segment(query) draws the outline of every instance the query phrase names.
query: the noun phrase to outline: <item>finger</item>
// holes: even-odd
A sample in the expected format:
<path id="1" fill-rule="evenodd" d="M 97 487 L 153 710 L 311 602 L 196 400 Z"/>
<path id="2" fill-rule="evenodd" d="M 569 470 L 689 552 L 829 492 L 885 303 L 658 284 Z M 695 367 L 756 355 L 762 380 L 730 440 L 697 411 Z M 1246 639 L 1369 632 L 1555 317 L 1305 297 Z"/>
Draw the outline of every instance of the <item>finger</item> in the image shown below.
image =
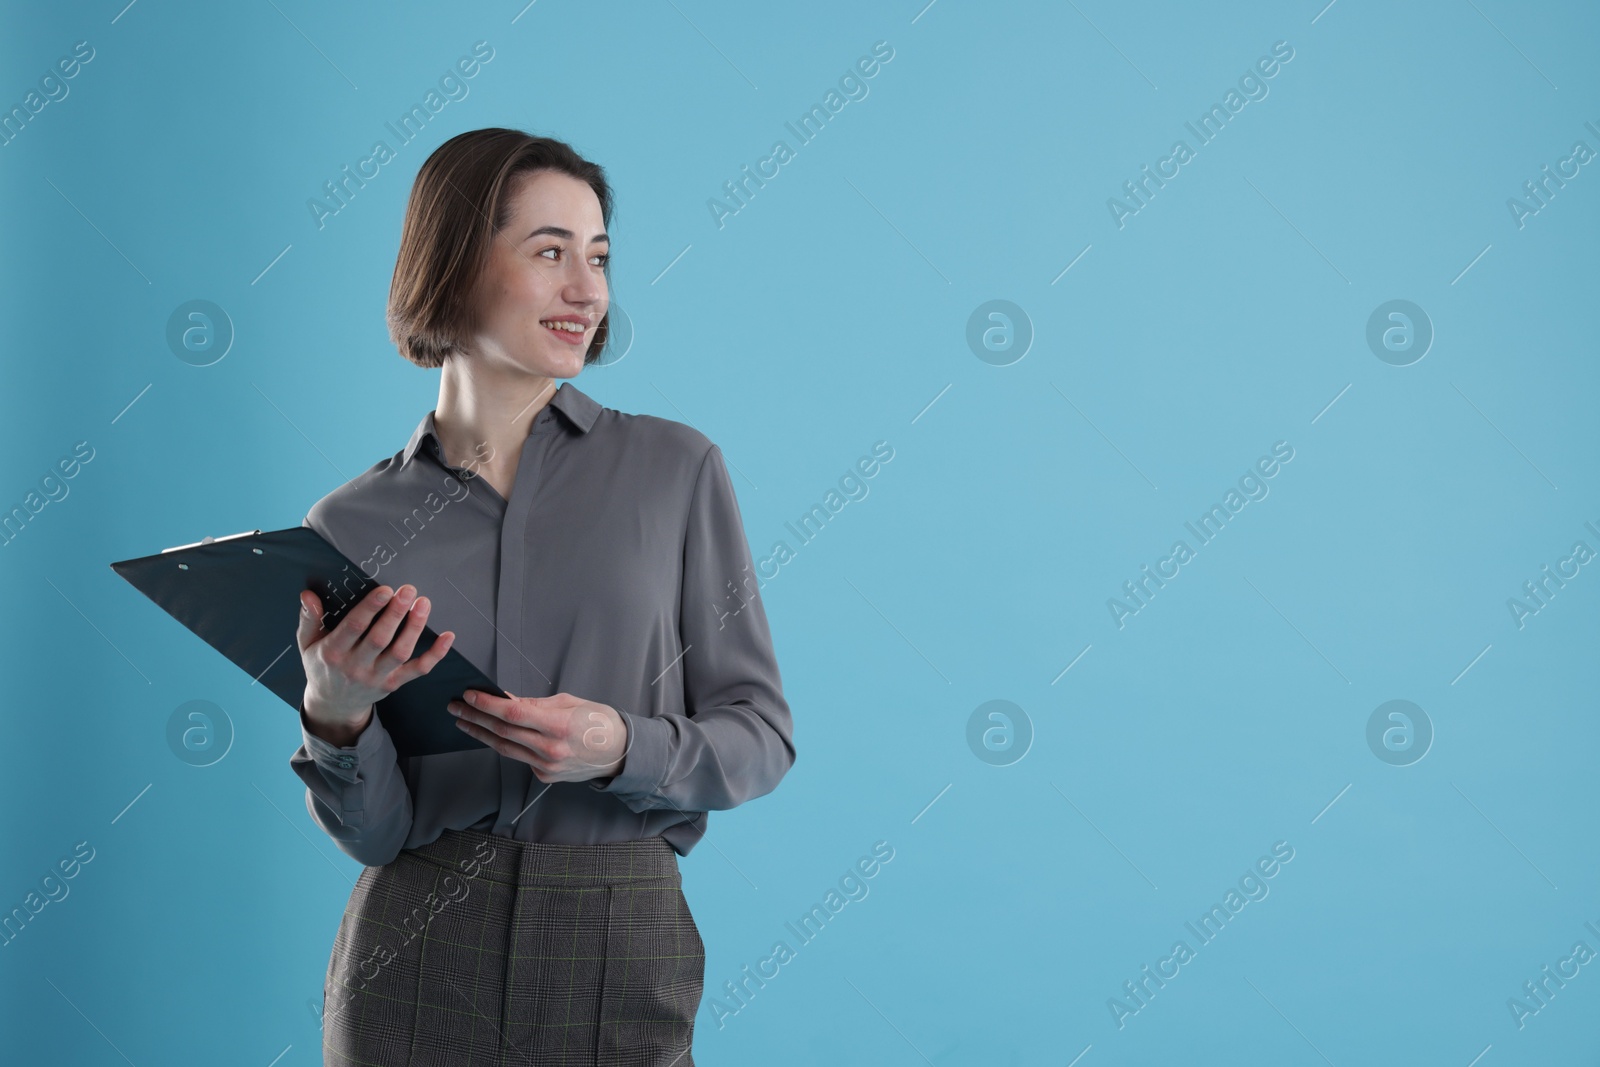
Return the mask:
<path id="1" fill-rule="evenodd" d="M 296 639 L 299 649 L 303 651 L 316 641 L 324 629 L 321 620 L 322 611 L 320 598 L 311 590 L 302 590 L 299 597 L 300 610 L 297 625 Z"/>
<path id="2" fill-rule="evenodd" d="M 480 730 L 493 733 L 501 737 L 509 737 L 514 730 L 523 729 L 508 722 L 491 711 L 475 709 L 460 702 L 451 702 L 451 706 L 459 720 L 467 722 Z"/>
<path id="3" fill-rule="evenodd" d="M 567 722 L 564 706 L 553 697 L 519 696 L 511 693 L 505 698 L 480 690 L 467 690 L 477 707 L 491 712 L 513 724 L 548 738 L 564 732 Z"/>
<path id="4" fill-rule="evenodd" d="M 406 612 L 403 624 L 388 646 L 375 661 L 380 673 L 385 677 L 410 658 L 416 641 L 424 627 L 431 605 L 426 597 L 418 597 Z"/>
<path id="5" fill-rule="evenodd" d="M 510 743 L 542 760 L 549 761 L 554 759 L 553 747 L 557 740 L 532 729 L 508 721 L 489 711 L 475 709 L 462 701 L 452 701 L 447 705 L 460 721 L 485 734 L 491 734 Z"/>
<path id="6" fill-rule="evenodd" d="M 394 638 L 397 630 L 418 598 L 416 586 L 405 584 L 398 588 L 383 610 L 375 618 L 357 646 L 352 651 L 352 661 L 369 665 L 375 664 Z"/>
<path id="7" fill-rule="evenodd" d="M 453 631 L 448 631 L 438 635 L 429 650 L 421 656 L 413 659 L 403 665 L 398 676 L 404 679 L 398 684 L 403 685 L 417 677 L 428 673 L 444 656 L 452 645 L 455 635 Z"/>
<path id="8" fill-rule="evenodd" d="M 463 718 L 458 720 L 461 729 L 482 742 L 498 753 L 529 765 L 541 782 L 548 783 L 556 777 L 556 771 L 552 761 L 539 751 Z"/>
<path id="9" fill-rule="evenodd" d="M 459 728 L 495 751 L 499 754 L 525 762 L 529 762 L 527 757 L 538 755 L 510 738 L 503 736 L 492 729 L 478 723 L 458 719 Z"/>
<path id="10" fill-rule="evenodd" d="M 504 739 L 476 724 L 468 722 L 463 719 L 457 719 L 458 728 L 470 736 L 498 752 L 502 754 L 507 754 L 502 747 L 505 743 Z"/>
<path id="11" fill-rule="evenodd" d="M 478 689 L 467 689 L 463 695 L 463 700 L 469 707 L 516 725 L 527 725 L 526 716 L 519 708 L 519 702 L 535 698 L 519 698 L 513 694 L 503 697 Z"/>
<path id="12" fill-rule="evenodd" d="M 369 592 L 349 610 L 324 640 L 330 641 L 329 652 L 349 652 L 363 636 L 372 620 L 391 600 L 395 591 L 387 585 L 380 585 Z"/>

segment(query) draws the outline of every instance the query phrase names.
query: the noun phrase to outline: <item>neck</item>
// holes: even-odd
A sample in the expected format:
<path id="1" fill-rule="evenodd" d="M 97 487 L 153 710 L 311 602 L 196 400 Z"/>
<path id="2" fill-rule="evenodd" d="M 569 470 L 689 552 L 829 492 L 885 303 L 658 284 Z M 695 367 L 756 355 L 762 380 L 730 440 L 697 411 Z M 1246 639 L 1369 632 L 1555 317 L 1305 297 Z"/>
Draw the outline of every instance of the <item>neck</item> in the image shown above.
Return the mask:
<path id="1" fill-rule="evenodd" d="M 560 382 L 555 378 L 522 373 L 507 374 L 478 361 L 453 354 L 446 358 L 442 367 L 439 397 L 435 412 L 435 428 L 448 463 L 459 467 L 482 461 L 483 456 L 519 455 L 534 420 L 554 395 Z"/>

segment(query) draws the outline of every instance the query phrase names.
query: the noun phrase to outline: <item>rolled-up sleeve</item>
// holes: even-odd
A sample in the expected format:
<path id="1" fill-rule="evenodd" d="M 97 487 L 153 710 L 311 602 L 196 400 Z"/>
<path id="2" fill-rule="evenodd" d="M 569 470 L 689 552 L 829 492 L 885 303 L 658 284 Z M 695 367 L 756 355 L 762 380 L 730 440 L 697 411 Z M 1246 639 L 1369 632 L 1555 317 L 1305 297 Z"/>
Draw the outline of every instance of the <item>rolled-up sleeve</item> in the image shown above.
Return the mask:
<path id="1" fill-rule="evenodd" d="M 306 806 L 311 816 L 345 854 L 367 866 L 380 866 L 394 861 L 410 831 L 413 816 L 412 801 L 392 740 L 375 713 L 352 746 L 340 747 L 312 734 L 301 703 L 302 746 L 289 758 L 292 771 L 307 785 Z"/>
<path id="2" fill-rule="evenodd" d="M 684 541 L 679 623 L 683 653 L 662 683 L 677 675 L 684 688 L 684 714 L 647 715 L 620 711 L 629 734 L 623 767 L 613 778 L 591 782 L 592 787 L 617 795 L 634 812 L 671 807 L 689 811 L 726 810 L 772 791 L 794 762 L 793 728 L 736 498 L 720 449 L 713 444 L 702 459 L 689 506 Z"/>

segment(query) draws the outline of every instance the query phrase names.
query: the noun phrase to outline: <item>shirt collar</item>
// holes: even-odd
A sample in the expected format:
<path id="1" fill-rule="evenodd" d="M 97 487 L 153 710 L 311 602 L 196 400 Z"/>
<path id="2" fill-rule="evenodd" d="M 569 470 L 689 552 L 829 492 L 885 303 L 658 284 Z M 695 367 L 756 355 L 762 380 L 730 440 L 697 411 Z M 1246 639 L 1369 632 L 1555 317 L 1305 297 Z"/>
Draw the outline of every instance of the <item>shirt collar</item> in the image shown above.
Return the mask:
<path id="1" fill-rule="evenodd" d="M 568 382 L 563 382 L 548 403 L 548 407 L 560 413 L 577 433 L 587 433 L 592 427 L 602 409 L 600 404 Z M 435 408 L 426 414 L 413 432 L 402 454 L 401 467 L 407 466 L 417 452 L 430 437 L 437 447 L 438 441 L 435 424 Z M 538 422 L 537 416 L 530 428 L 530 436 Z"/>

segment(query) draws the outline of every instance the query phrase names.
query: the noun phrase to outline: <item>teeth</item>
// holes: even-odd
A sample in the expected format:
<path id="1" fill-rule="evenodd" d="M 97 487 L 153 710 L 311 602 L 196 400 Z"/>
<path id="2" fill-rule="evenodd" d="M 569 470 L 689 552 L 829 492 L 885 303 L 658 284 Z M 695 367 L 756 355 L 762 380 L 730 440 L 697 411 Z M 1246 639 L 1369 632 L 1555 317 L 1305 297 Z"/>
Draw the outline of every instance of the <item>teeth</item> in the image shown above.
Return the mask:
<path id="1" fill-rule="evenodd" d="M 585 328 L 582 323 L 566 321 L 545 321 L 541 324 L 551 328 L 558 329 L 570 332 L 583 332 Z"/>

